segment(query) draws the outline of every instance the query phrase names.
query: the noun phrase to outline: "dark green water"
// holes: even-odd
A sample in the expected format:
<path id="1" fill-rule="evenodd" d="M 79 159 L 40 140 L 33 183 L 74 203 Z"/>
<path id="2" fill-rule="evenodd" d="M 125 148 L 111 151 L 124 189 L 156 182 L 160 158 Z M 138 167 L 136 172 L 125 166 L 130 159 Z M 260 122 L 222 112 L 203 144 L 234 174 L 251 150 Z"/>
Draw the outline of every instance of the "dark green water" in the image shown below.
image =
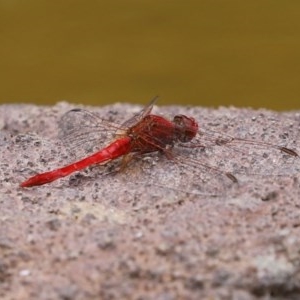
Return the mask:
<path id="1" fill-rule="evenodd" d="M 260 107 L 266 107 L 279 110 L 300 109 L 300 0 L 279 1 L 275 0 L 265 1 L 214 0 L 194 1 L 158 1 L 142 0 L 88 1 L 0 0 L 0 78 L 1 82 L 0 103 L 15 102 L 34 102 L 40 104 L 50 104 L 64 99 L 74 102 L 99 105 L 121 101 L 145 103 L 155 95 L 160 95 L 160 104 L 189 104 L 209 106 L 230 105 Z"/>

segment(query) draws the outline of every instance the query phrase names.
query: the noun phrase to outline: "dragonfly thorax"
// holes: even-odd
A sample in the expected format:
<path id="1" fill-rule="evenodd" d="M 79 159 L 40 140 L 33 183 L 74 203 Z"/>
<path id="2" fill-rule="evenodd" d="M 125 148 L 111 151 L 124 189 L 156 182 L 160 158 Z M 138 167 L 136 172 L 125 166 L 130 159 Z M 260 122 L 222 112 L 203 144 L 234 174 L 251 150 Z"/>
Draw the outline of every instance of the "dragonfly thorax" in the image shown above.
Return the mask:
<path id="1" fill-rule="evenodd" d="M 197 133 L 198 129 L 198 125 L 196 121 L 192 118 L 187 117 L 183 115 L 178 115 L 174 117 L 173 122 L 163 117 L 155 115 L 147 115 L 137 124 L 133 126 L 128 130 L 127 134 L 131 137 L 132 141 L 132 151 L 140 152 L 144 153 L 162 150 L 169 146 L 173 146 L 176 142 L 180 142 L 185 143 L 190 141 L 194 138 Z"/>
<path id="2" fill-rule="evenodd" d="M 163 117 L 155 115 L 146 115 L 140 122 L 133 126 L 128 130 L 127 135 L 132 138 L 132 151 L 143 152 L 143 153 L 157 151 L 165 149 L 169 146 L 173 146 L 179 140 L 177 136 L 177 130 L 173 122 Z"/>

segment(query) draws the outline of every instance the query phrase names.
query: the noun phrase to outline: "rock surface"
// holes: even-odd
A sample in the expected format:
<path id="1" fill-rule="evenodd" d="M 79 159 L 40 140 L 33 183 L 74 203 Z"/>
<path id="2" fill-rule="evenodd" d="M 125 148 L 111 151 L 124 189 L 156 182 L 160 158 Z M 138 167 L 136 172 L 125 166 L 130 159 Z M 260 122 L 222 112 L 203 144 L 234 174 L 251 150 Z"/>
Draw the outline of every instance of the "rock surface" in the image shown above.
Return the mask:
<path id="1" fill-rule="evenodd" d="M 1 105 L 0 110 L 1 191 L 0 206 L 0 299 L 7 299 L 231 299 L 300 299 L 300 159 L 277 151 L 274 157 L 267 154 L 260 156 L 252 152 L 252 147 L 224 147 L 225 151 L 208 152 L 210 157 L 209 163 L 218 167 L 238 169 L 240 183 L 226 187 L 220 179 L 205 182 L 200 162 L 206 163 L 206 152 L 195 149 L 196 157 L 191 154 L 187 154 L 190 159 L 177 168 L 175 163 L 157 155 L 149 155 L 132 163 L 123 172 L 111 173 L 110 167 L 94 167 L 44 186 L 23 189 L 19 187 L 20 182 L 37 172 L 45 171 L 64 165 L 74 159 L 56 138 L 58 121 L 62 114 L 74 106 L 63 102 L 51 107 L 41 107 L 30 105 Z M 187 107 L 155 107 L 155 112 L 169 116 L 179 113 L 194 116 L 200 123 L 237 136 L 253 137 L 300 151 L 300 112 L 278 113 L 265 110 L 257 110 L 228 108 L 210 109 Z M 122 122 L 138 111 L 136 106 L 117 104 L 100 108 L 87 107 L 114 121 Z M 204 188 L 215 184 L 217 193 L 213 195 L 213 190 Z M 249 162 L 251 167 L 243 170 Z"/>

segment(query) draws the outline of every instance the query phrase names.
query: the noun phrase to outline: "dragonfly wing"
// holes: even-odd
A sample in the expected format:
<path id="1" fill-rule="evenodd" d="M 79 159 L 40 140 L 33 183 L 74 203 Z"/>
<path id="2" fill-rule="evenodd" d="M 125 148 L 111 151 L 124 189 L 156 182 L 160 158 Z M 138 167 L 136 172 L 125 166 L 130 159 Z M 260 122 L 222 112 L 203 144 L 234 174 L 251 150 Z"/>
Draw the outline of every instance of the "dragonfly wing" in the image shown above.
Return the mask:
<path id="1" fill-rule="evenodd" d="M 192 149 L 177 147 L 171 149 L 169 159 L 166 159 L 156 164 L 150 174 L 148 182 L 150 185 L 168 188 L 172 190 L 189 194 L 194 194 L 211 196 L 216 195 L 228 195 L 255 191 L 264 194 L 267 189 L 280 189 L 280 186 L 284 186 L 285 182 L 293 182 L 293 178 L 299 177 L 300 159 L 279 151 L 274 151 L 265 157 L 260 150 L 253 156 L 253 154 L 249 155 L 238 148 L 228 147 L 214 147 L 210 149 L 204 148 Z"/>
<path id="2" fill-rule="evenodd" d="M 116 135 L 121 135 L 126 134 L 126 132 L 129 127 L 134 125 L 144 117 L 150 113 L 158 97 L 156 97 L 138 113 L 121 125 L 107 120 L 101 117 L 97 114 L 80 108 L 72 109 L 63 115 L 59 123 L 59 137 L 71 152 L 79 158 L 86 154 L 88 154 L 98 150 L 105 146 L 114 139 Z"/>
<path id="3" fill-rule="evenodd" d="M 222 161 L 222 165 L 227 167 L 234 173 L 247 174 L 250 176 L 251 174 L 270 175 L 276 175 L 288 174 L 291 167 L 295 162 L 300 162 L 298 153 L 294 150 L 279 144 L 274 144 L 267 141 L 263 141 L 252 139 L 247 136 L 243 137 L 237 137 L 211 130 L 204 130 L 198 134 L 196 138 L 189 144 L 183 146 L 187 148 L 198 148 L 199 156 L 205 157 L 207 155 L 217 161 Z"/>
<path id="4" fill-rule="evenodd" d="M 177 156 L 175 152 L 172 151 L 173 157 L 167 157 L 163 155 L 151 153 L 143 156 L 138 165 L 133 163 L 134 164 L 128 166 L 125 173 L 130 174 L 130 181 L 136 185 L 138 183 L 149 187 L 148 192 L 154 195 L 159 192 L 160 188 L 169 192 L 167 198 L 173 199 L 172 201 L 178 197 L 184 199 L 181 194 L 193 194 L 202 195 L 206 197 L 212 197 L 225 194 L 230 188 L 238 184 L 224 172 L 205 163 L 201 164 L 197 161 L 192 161 L 188 156 L 182 155 Z"/>
<path id="5" fill-rule="evenodd" d="M 78 152 L 83 152 L 84 154 L 91 153 L 96 150 L 100 149 L 113 139 L 117 130 L 120 131 L 123 127 L 110 121 L 106 120 L 102 118 L 97 114 L 83 109 L 73 109 L 64 114 L 61 119 L 59 123 L 59 137 L 71 152 L 75 152 L 79 153 L 78 157 L 82 155 Z"/>
<path id="6" fill-rule="evenodd" d="M 128 120 L 121 125 L 124 127 L 131 127 L 135 125 L 140 121 L 146 116 L 150 114 L 152 110 L 154 105 L 156 102 L 158 98 L 158 96 L 156 96 L 140 111 Z"/>

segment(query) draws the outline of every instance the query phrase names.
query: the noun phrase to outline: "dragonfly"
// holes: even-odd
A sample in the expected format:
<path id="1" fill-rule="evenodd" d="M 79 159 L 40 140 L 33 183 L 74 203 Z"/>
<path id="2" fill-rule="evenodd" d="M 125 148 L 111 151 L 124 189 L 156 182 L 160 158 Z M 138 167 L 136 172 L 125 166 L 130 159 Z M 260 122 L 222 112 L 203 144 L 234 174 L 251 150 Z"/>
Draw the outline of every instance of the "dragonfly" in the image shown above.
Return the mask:
<path id="1" fill-rule="evenodd" d="M 284 153 L 290 157 L 299 158 L 299 154 L 293 149 L 283 146 L 276 145 L 266 142 L 249 139 L 235 137 L 228 135 L 213 134 L 205 136 L 203 132 L 199 129 L 199 124 L 194 118 L 181 114 L 175 115 L 173 119 L 171 120 L 159 115 L 151 113 L 158 97 L 156 97 L 138 113 L 120 125 L 99 117 L 98 115 L 79 108 L 72 109 L 63 116 L 60 122 L 60 127 L 64 141 L 71 142 L 77 147 L 89 142 L 93 144 L 100 142 L 103 143 L 107 138 L 108 133 L 114 132 L 115 138 L 99 150 L 94 153 L 60 168 L 42 173 L 37 174 L 29 178 L 19 185 L 24 188 L 47 184 L 76 172 L 94 165 L 102 165 L 120 158 L 121 159 L 120 170 L 124 169 L 130 161 L 137 157 L 156 152 L 160 153 L 172 162 L 194 167 L 198 170 L 205 170 L 213 174 L 229 179 L 230 182 L 237 183 L 239 178 L 231 171 L 223 170 L 217 166 L 207 164 L 207 163 L 195 158 L 184 158 L 173 150 L 176 145 L 191 150 L 197 148 L 205 151 L 206 144 L 200 142 L 205 138 L 211 145 L 228 147 L 235 144 L 241 144 L 251 146 L 256 146 L 275 150 Z M 97 139 L 91 137 L 90 133 L 97 131 Z"/>

